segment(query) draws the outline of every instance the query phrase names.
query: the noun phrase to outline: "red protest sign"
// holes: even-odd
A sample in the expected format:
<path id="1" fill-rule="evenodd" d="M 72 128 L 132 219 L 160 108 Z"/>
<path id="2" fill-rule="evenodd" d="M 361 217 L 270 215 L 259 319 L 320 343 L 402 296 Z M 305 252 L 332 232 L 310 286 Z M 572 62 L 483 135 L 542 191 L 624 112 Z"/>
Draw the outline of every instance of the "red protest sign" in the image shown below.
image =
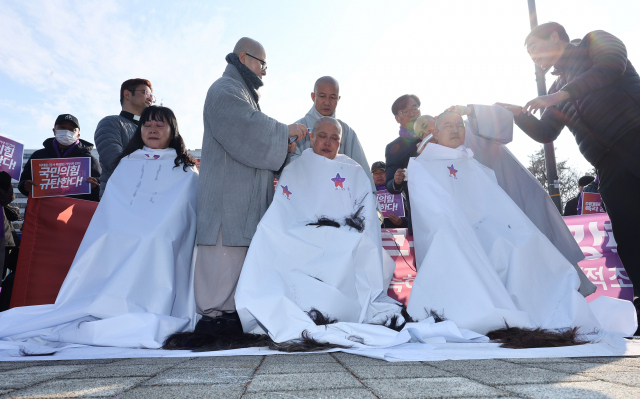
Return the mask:
<path id="1" fill-rule="evenodd" d="M 90 183 L 86 182 L 86 178 L 90 177 L 91 169 L 91 159 L 87 157 L 85 158 L 62 158 L 31 160 L 32 170 L 32 178 L 35 184 L 31 195 L 35 198 L 88 194 L 91 192 Z"/>
<path id="2" fill-rule="evenodd" d="M 602 201 L 600 193 L 584 192 L 583 191 L 582 208 L 582 214 L 606 213 L 602 205 Z"/>

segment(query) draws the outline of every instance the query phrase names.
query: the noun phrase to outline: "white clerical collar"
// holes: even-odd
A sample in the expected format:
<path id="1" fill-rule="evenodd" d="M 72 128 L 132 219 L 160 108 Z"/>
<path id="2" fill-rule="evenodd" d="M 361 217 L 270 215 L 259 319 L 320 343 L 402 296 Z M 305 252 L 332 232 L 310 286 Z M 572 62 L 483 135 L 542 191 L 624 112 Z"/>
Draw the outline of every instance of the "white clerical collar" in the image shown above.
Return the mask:
<path id="1" fill-rule="evenodd" d="M 140 116 L 138 115 L 133 115 L 133 119 L 137 121 L 141 120 L 140 119 Z"/>

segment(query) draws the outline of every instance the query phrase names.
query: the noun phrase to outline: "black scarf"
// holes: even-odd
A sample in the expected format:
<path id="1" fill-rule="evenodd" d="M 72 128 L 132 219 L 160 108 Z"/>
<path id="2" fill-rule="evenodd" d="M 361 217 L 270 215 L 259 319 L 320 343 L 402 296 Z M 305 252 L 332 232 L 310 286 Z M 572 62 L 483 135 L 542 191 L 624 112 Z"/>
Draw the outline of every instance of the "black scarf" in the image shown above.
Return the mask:
<path id="1" fill-rule="evenodd" d="M 236 67 L 246 84 L 249 88 L 254 99 L 257 105 L 259 98 L 258 89 L 264 84 L 262 80 L 252 71 L 248 67 L 241 63 L 238 56 L 233 53 L 229 53 L 225 58 L 228 63 Z"/>

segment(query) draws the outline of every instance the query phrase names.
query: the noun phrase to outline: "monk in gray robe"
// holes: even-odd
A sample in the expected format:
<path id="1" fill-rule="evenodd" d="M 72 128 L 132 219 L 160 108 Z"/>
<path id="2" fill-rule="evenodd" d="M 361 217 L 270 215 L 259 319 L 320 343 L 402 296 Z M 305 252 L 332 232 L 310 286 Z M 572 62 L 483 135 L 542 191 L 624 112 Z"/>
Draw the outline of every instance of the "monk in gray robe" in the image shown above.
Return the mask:
<path id="1" fill-rule="evenodd" d="M 338 81 L 329 76 L 325 76 L 318 79 L 315 83 L 314 90 L 311 94 L 313 105 L 305 117 L 297 121 L 311 130 L 317 120 L 324 116 L 329 116 L 335 118 L 335 112 L 340 98 Z M 376 192 L 375 186 L 364 151 L 354 130 L 344 122 L 336 118 L 342 127 L 342 140 L 338 153 L 346 155 L 361 165 L 371 182 L 373 192 Z M 308 137 L 299 142 L 295 151 L 286 162 L 289 163 L 301 155 L 303 151 L 311 147 L 310 138 Z"/>
<path id="2" fill-rule="evenodd" d="M 204 108 L 204 132 L 198 192 L 196 243 L 198 247 L 195 270 L 195 292 L 197 312 L 203 316 L 196 326 L 196 331 L 215 333 L 222 330 L 243 332 L 235 307 L 234 296 L 237 283 L 248 248 L 258 223 L 266 211 L 274 195 L 273 171 L 279 170 L 283 165 L 288 153 L 295 150 L 296 142 L 289 138 L 304 139 L 308 129 L 302 124 L 286 125 L 262 113 L 259 104 L 260 96 L 259 89 L 263 84 L 263 78 L 266 74 L 266 52 L 261 44 L 251 38 L 241 38 L 232 52 L 226 56 L 227 66 L 222 76 L 213 83 L 207 93 Z"/>

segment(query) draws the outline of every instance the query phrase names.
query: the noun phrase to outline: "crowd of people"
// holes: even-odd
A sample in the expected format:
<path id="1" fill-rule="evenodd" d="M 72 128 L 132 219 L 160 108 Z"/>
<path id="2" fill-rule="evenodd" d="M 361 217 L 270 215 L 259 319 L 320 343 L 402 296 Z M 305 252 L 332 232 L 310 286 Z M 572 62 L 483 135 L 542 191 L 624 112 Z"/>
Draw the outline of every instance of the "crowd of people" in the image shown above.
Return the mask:
<path id="1" fill-rule="evenodd" d="M 204 105 L 204 131 L 199 174 L 180 134 L 177 120 L 170 108 L 154 106 L 153 86 L 147 79 L 130 79 L 120 89 L 121 114 L 100 120 L 94 136 L 100 164 L 92 157 L 91 194 L 79 198 L 101 201 L 55 303 L 0 312 L 0 339 L 113 346 L 216 349 L 267 344 L 288 350 L 334 346 L 385 345 L 407 324 L 454 322 L 459 329 L 459 342 L 475 342 L 488 337 L 503 343 L 511 339 L 509 327 L 548 334 L 532 346 L 585 343 L 578 331 L 598 329 L 631 336 L 637 327 L 635 313 L 622 301 L 602 297 L 597 310 L 584 299 L 596 289 L 576 264 L 585 258 L 545 190 L 504 146 L 512 140 L 514 123 L 537 142 L 552 142 L 566 125 L 573 133 L 583 154 L 598 171 L 598 187 L 608 210 L 621 259 L 634 286 L 640 287 L 639 212 L 634 202 L 640 193 L 640 78 L 627 58 L 623 42 L 607 32 L 593 31 L 574 46 L 561 24 L 547 23 L 534 28 L 524 42 L 534 63 L 558 76 L 547 96 L 539 96 L 522 107 L 504 103 L 459 105 L 423 116 L 418 95 L 401 95 L 390 107 L 399 128 L 398 136 L 386 146 L 385 159 L 369 165 L 354 129 L 335 116 L 340 97 L 338 80 L 325 75 L 314 83 L 309 113 L 292 125 L 280 122 L 260 111 L 260 90 L 267 72 L 266 51 L 258 41 L 243 37 L 226 57 L 226 70 L 209 88 Z M 381 247 L 380 225 L 390 228 L 407 228 L 415 238 L 417 277 L 407 309 L 386 295 L 395 265 Z M 54 134 L 32 158 L 89 157 L 93 145 L 81 139 L 78 119 L 65 113 L 54 122 Z M 375 194 L 379 189 L 403 197 L 405 216 L 380 219 Z M 29 168 L 24 169 L 18 189 L 27 196 L 35 186 Z M 612 318 L 630 319 L 623 329 Z M 540 119 L 531 115 L 540 109 Z"/>

